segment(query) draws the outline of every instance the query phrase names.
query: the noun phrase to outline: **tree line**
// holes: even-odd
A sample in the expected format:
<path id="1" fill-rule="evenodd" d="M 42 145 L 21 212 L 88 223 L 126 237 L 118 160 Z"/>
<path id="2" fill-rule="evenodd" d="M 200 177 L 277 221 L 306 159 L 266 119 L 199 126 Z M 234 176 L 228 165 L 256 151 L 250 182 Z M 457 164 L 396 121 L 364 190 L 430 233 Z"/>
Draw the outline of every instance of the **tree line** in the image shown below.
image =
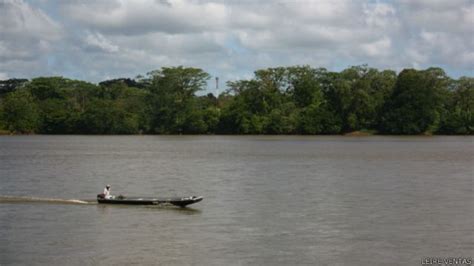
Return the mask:
<path id="1" fill-rule="evenodd" d="M 252 79 L 227 82 L 227 90 L 216 96 L 212 94 L 198 95 L 206 89 L 210 75 L 201 69 L 189 67 L 164 67 L 133 79 L 123 78 L 104 81 L 97 84 L 60 77 L 41 77 L 30 79 L 12 79 L 0 81 L 0 130 L 12 133 L 65 134 L 341 134 L 357 131 L 363 131 L 384 134 L 456 134 L 471 135 L 474 131 L 474 77 L 449 78 L 441 68 L 429 68 L 425 70 L 404 69 L 399 73 L 389 70 L 378 70 L 365 65 L 351 67 L 339 72 L 333 72 L 326 69 L 307 66 L 280 67 L 256 70 Z"/>

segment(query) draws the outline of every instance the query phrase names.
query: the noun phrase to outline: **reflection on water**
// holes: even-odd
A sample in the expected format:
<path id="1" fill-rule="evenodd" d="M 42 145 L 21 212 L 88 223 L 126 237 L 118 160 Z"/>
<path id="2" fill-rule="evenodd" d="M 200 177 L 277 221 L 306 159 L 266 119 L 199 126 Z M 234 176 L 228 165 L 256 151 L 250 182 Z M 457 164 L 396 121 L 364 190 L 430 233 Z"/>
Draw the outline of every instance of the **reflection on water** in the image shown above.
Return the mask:
<path id="1" fill-rule="evenodd" d="M 151 211 L 157 211 L 161 212 L 168 211 L 175 212 L 180 214 L 189 215 L 197 214 L 201 213 L 201 210 L 190 207 L 181 208 L 181 207 L 176 206 L 168 204 L 168 205 L 163 204 L 163 205 L 132 205 L 110 204 L 96 204 L 97 209 L 102 213 L 106 213 L 109 209 L 114 208 L 121 208 L 125 209 L 132 208 L 142 208 Z"/>
<path id="2" fill-rule="evenodd" d="M 156 265 L 379 265 L 418 265 L 423 257 L 471 256 L 474 249 L 474 209 L 473 178 L 474 146 L 472 137 L 348 137 L 250 136 L 244 137 L 212 136 L 0 136 L 0 264 L 24 264 L 57 265 L 82 264 L 123 265 L 135 264 Z M 145 206 L 113 206 L 96 204 L 95 197 L 107 183 L 112 183 L 112 193 L 117 195 L 164 196 L 203 195 L 205 200 L 188 208 Z"/>

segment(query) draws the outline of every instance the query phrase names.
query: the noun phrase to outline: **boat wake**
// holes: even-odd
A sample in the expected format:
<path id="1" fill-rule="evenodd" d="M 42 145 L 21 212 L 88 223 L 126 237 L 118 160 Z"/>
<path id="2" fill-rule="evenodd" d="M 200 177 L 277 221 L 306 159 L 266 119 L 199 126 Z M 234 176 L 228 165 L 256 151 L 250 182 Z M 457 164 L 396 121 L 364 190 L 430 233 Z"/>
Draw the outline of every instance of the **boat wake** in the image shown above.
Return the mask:
<path id="1" fill-rule="evenodd" d="M 5 203 L 37 203 L 58 204 L 75 204 L 79 205 L 88 204 L 93 204 L 96 202 L 94 201 L 90 201 L 74 199 L 67 199 L 49 198 L 33 197 L 11 196 L 0 196 L 0 204 Z"/>

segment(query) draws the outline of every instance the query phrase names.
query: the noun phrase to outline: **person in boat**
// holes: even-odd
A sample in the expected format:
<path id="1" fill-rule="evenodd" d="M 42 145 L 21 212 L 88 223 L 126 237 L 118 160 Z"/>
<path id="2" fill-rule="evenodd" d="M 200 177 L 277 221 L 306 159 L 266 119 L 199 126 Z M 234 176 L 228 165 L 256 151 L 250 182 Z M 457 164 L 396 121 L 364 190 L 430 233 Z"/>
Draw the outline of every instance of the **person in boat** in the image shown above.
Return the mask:
<path id="1" fill-rule="evenodd" d="M 103 193 L 103 197 L 106 199 L 112 199 L 113 197 L 110 192 L 110 189 L 111 187 L 108 183 L 104 189 Z"/>

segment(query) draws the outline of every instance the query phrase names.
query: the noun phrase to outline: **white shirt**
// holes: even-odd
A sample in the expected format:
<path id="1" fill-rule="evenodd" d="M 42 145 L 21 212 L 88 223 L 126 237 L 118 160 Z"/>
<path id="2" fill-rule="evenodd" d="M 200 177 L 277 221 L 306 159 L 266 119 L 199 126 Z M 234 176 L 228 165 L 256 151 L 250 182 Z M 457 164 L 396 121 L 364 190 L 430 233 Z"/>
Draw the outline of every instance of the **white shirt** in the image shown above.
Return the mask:
<path id="1" fill-rule="evenodd" d="M 106 189 L 108 188 L 106 187 L 103 192 L 105 198 L 108 199 L 112 198 L 111 194 L 110 193 L 110 189 Z"/>

